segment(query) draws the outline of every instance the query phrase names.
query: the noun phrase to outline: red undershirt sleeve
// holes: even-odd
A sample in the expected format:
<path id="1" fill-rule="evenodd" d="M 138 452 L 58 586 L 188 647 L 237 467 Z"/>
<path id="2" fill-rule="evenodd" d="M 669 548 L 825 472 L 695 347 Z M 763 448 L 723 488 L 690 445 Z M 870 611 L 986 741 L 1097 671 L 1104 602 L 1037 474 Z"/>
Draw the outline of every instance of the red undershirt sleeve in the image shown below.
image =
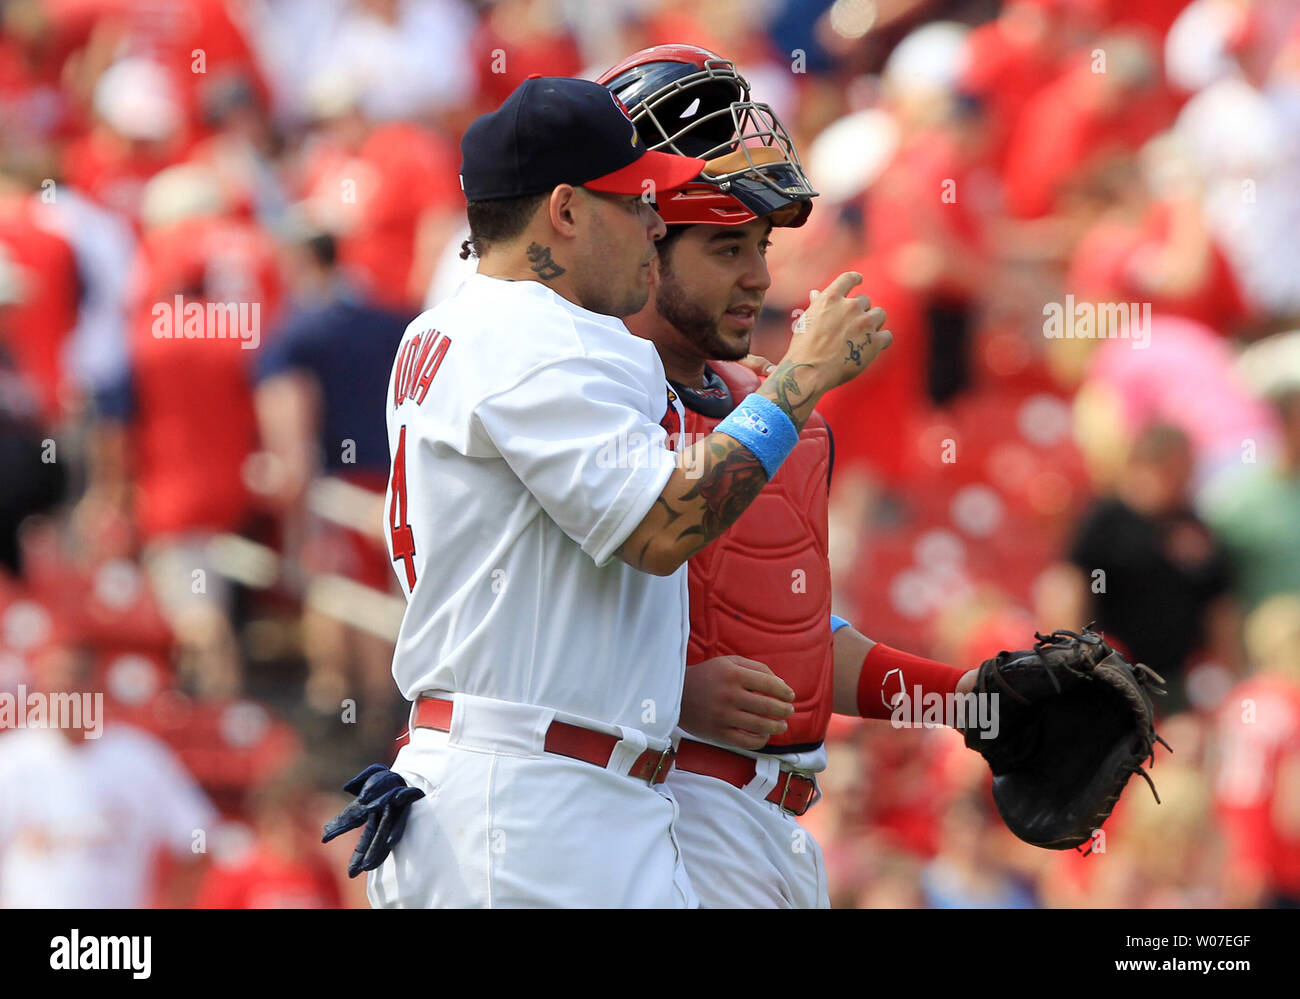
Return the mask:
<path id="1" fill-rule="evenodd" d="M 858 685 L 857 703 L 859 712 L 863 717 L 887 720 L 891 717 L 894 697 L 903 692 L 914 699 L 917 687 L 921 687 L 921 694 L 936 693 L 944 695 L 955 692 L 958 683 L 967 670 L 898 650 L 877 642 L 864 657 Z"/>

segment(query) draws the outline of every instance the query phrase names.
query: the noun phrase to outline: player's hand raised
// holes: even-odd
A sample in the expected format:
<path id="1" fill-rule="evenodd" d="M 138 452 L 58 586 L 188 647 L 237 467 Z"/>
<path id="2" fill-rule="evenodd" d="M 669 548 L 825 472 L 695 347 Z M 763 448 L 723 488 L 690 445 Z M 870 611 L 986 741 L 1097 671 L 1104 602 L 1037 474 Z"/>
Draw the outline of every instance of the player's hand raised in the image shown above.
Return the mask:
<path id="1" fill-rule="evenodd" d="M 813 366 L 817 372 L 820 390 L 825 391 L 851 380 L 863 371 L 892 341 L 892 332 L 882 328 L 886 315 L 884 309 L 873 306 L 868 297 L 849 294 L 863 279 L 858 272 L 844 272 L 833 280 L 824 291 L 814 294 L 809 308 L 797 321 L 794 334 L 783 361 Z"/>

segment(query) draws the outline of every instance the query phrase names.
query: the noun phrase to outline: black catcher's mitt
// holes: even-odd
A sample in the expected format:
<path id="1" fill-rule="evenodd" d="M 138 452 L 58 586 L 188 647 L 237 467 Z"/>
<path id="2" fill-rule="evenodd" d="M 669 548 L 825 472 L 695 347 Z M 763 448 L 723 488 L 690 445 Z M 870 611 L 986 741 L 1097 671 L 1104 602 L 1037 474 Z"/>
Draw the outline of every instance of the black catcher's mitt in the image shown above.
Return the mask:
<path id="1" fill-rule="evenodd" d="M 1045 636 L 1037 633 L 1034 649 L 1002 653 L 979 666 L 975 693 L 997 696 L 992 703 L 998 723 L 996 736 L 985 739 L 978 728 L 965 728 L 966 745 L 984 755 L 993 772 L 993 799 L 1007 827 L 1022 840 L 1045 849 L 1074 849 L 1087 842 L 1108 817 L 1132 774 L 1140 773 L 1160 800 L 1142 764 L 1149 759 L 1154 763 L 1154 743 L 1170 748 L 1154 731 L 1152 703 L 1146 688 L 1162 694 L 1163 679 L 1143 664 L 1131 666 L 1088 625 L 1079 635 L 1062 629 Z"/>

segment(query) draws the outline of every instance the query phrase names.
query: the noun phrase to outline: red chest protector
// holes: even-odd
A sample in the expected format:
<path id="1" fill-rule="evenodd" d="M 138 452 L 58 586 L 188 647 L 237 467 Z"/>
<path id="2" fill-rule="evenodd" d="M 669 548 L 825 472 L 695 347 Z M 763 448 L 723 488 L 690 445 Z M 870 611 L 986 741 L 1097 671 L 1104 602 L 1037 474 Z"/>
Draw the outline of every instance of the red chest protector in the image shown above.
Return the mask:
<path id="1" fill-rule="evenodd" d="M 796 692 L 795 710 L 786 732 L 769 740 L 768 749 L 810 749 L 823 742 L 833 703 L 833 654 L 830 628 L 831 594 L 827 531 L 831 442 L 826 423 L 815 412 L 802 432 L 799 443 L 755 501 L 726 533 L 689 560 L 690 630 L 687 663 L 692 664 L 732 653 L 765 663 Z M 737 363 L 713 362 L 709 365 L 723 379 L 737 403 L 760 385 L 760 377 Z M 712 432 L 722 418 L 705 416 L 691 409 L 689 397 L 685 397 L 687 442 Z"/>

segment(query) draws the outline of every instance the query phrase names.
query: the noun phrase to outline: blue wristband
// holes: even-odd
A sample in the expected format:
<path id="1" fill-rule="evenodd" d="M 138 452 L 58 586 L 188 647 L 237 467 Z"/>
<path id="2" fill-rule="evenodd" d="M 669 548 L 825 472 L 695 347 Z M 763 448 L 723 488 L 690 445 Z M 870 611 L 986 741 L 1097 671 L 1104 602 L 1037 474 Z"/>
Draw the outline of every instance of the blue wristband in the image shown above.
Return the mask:
<path id="1" fill-rule="evenodd" d="M 833 614 L 830 617 L 832 635 L 841 628 L 849 626 L 850 622 Z"/>
<path id="2" fill-rule="evenodd" d="M 780 407 L 762 395 L 751 393 L 724 419 L 714 429 L 732 436 L 754 454 L 762 465 L 769 480 L 774 477 L 780 466 L 798 442 L 799 434 L 791 420 Z"/>

